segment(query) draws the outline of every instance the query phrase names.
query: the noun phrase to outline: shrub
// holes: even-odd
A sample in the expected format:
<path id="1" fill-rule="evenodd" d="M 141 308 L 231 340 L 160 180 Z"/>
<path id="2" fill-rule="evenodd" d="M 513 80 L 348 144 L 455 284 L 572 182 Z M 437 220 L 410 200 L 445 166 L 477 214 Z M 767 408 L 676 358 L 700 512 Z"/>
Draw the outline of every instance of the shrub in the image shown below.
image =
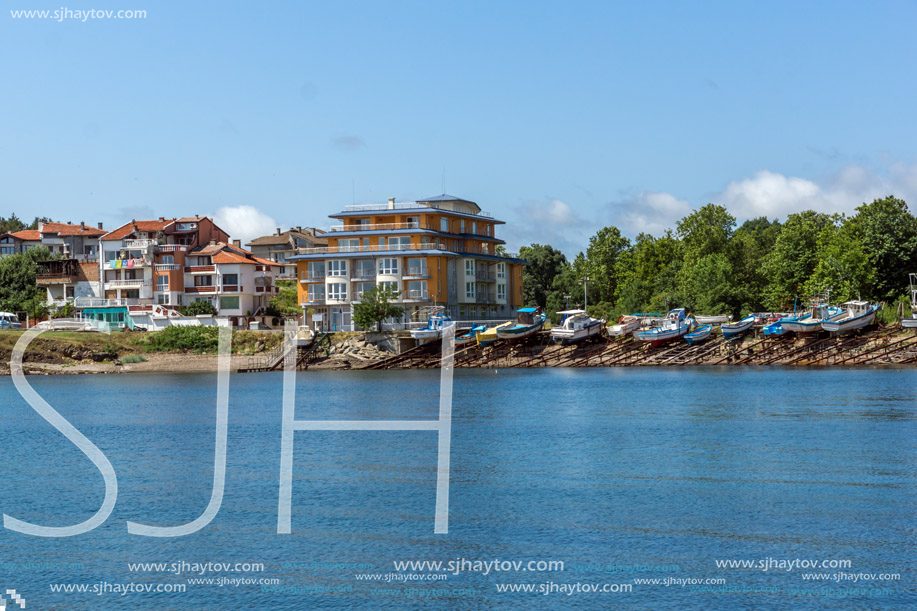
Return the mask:
<path id="1" fill-rule="evenodd" d="M 147 350 L 151 352 L 183 351 L 201 354 L 206 353 L 216 353 L 218 348 L 218 331 L 217 327 L 197 326 L 187 326 L 183 327 L 171 327 L 149 334 L 149 342 Z"/>
<path id="2" fill-rule="evenodd" d="M 147 360 L 144 356 L 140 355 L 128 355 L 121 359 L 122 364 L 129 364 L 147 362 Z"/>

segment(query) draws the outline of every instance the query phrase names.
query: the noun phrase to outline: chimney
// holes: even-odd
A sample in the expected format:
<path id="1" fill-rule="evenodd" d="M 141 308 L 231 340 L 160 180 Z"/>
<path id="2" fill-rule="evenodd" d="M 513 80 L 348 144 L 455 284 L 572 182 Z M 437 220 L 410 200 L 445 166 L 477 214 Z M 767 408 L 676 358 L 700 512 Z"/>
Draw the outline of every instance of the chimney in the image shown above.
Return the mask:
<path id="1" fill-rule="evenodd" d="M 81 230 L 85 230 L 86 228 L 85 222 L 83 221 L 81 221 L 80 226 Z"/>
<path id="2" fill-rule="evenodd" d="M 279 237 L 282 233 L 281 228 L 277 227 L 279 228 L 276 228 L 276 232 Z"/>
<path id="3" fill-rule="evenodd" d="M 210 240 L 209 245 L 212 246 L 216 246 L 217 243 L 216 240 Z"/>
<path id="4" fill-rule="evenodd" d="M 158 218 L 159 222 L 164 222 L 165 220 L 165 218 L 164 217 L 160 217 Z"/>
<path id="5" fill-rule="evenodd" d="M 242 247 L 240 239 L 235 239 L 232 241 L 233 245 L 237 248 L 241 248 Z"/>
<path id="6" fill-rule="evenodd" d="M 103 224 L 104 223 L 100 222 L 96 225 L 98 225 L 98 229 L 102 230 L 103 228 Z"/>
<path id="7" fill-rule="evenodd" d="M 388 200 L 388 209 L 394 209 L 395 207 L 395 197 L 389 197 Z"/>
<path id="8" fill-rule="evenodd" d="M 43 221 L 38 221 L 38 230 L 40 233 L 43 229 L 44 223 Z"/>

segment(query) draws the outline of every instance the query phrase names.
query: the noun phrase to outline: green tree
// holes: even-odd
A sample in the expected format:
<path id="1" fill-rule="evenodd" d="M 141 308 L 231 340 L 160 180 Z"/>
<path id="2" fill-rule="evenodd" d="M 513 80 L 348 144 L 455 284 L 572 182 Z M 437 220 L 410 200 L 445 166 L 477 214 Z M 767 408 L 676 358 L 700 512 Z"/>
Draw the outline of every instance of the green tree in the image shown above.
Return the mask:
<path id="1" fill-rule="evenodd" d="M 586 264 L 585 274 L 590 278 L 589 289 L 590 301 L 596 304 L 602 302 L 613 303 L 616 297 L 618 285 L 617 268 L 618 259 L 632 246 L 626 237 L 622 236 L 620 230 L 614 226 L 609 226 L 601 229 L 591 237 L 585 255 Z"/>
<path id="2" fill-rule="evenodd" d="M 620 314 L 644 311 L 658 311 L 664 309 L 667 301 L 677 301 L 677 288 L 676 277 L 681 265 L 681 246 L 679 240 L 673 236 L 672 231 L 668 231 L 659 238 L 643 233 L 638 235 L 631 249 L 622 255 L 618 262 L 618 272 L 619 286 L 616 313 Z"/>
<path id="3" fill-rule="evenodd" d="M 390 303 L 399 297 L 400 292 L 388 286 L 375 285 L 372 289 L 364 292 L 360 302 L 353 305 L 353 319 L 356 324 L 365 329 L 375 328 L 381 330 L 382 321 L 391 318 L 400 318 L 404 312 L 403 308 Z"/>
<path id="4" fill-rule="evenodd" d="M 809 298 L 805 284 L 809 280 L 818 264 L 818 238 L 824 228 L 832 223 L 831 215 L 808 210 L 788 216 L 775 242 L 772 250 L 765 260 L 765 272 L 768 279 L 766 294 L 767 307 L 773 309 L 784 309 L 792 306 L 796 297 Z"/>
<path id="5" fill-rule="evenodd" d="M 276 316 L 295 316 L 302 313 L 302 309 L 299 303 L 295 281 L 290 281 L 277 280 L 278 293 L 270 299 L 270 306 L 268 310 L 269 315 Z"/>
<path id="6" fill-rule="evenodd" d="M 47 308 L 44 304 L 46 300 L 46 291 L 36 286 L 36 275 L 38 271 L 38 261 L 49 259 L 50 254 L 47 248 L 39 247 L 28 250 L 26 253 L 6 256 L 0 260 L 0 310 L 12 312 L 27 311 L 32 318 L 43 318 L 47 313 Z"/>
<path id="7" fill-rule="evenodd" d="M 832 222 L 823 229 L 817 238 L 818 262 L 812 275 L 806 285 L 806 294 L 812 294 L 830 289 L 832 301 L 844 301 L 858 297 L 874 283 L 875 271 L 869 260 L 856 224 L 839 213 L 832 218 Z"/>
<path id="8" fill-rule="evenodd" d="M 766 258 L 773 249 L 782 227 L 777 220 L 770 221 L 765 216 L 745 221 L 735 232 L 730 241 L 729 255 L 732 262 L 735 291 L 734 298 L 738 313 L 766 310 L 768 277 L 765 272 Z"/>
<path id="9" fill-rule="evenodd" d="M 728 241 L 732 236 L 736 224 L 736 220 L 725 207 L 713 204 L 707 204 L 678 221 L 677 226 L 677 236 L 681 239 L 684 249 L 684 256 L 686 260 L 697 259 L 714 254 L 726 252 Z"/>
<path id="10" fill-rule="evenodd" d="M 185 306 L 178 308 L 180 314 L 184 316 L 211 315 L 216 315 L 218 310 L 208 301 L 195 301 Z"/>
<path id="11" fill-rule="evenodd" d="M 555 277 L 564 271 L 568 264 L 565 255 L 551 246 L 532 243 L 530 246 L 524 246 L 520 248 L 519 257 L 529 263 L 523 268 L 523 300 L 526 305 L 536 305 L 546 308 L 548 295 L 553 288 Z"/>
<path id="12" fill-rule="evenodd" d="M 904 293 L 908 274 L 917 270 L 917 220 L 909 211 L 907 204 L 902 200 L 890 196 L 883 199 L 877 199 L 868 204 L 864 203 L 856 209 L 856 214 L 851 220 L 854 232 L 859 238 L 868 261 L 875 273 L 869 286 L 863 287 L 864 297 L 891 302 Z"/>

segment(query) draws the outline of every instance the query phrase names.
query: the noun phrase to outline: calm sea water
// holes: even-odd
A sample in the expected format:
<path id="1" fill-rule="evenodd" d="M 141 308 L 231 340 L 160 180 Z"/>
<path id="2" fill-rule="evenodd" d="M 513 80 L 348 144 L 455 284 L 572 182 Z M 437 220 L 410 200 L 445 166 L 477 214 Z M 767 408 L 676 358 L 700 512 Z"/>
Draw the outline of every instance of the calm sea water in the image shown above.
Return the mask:
<path id="1" fill-rule="evenodd" d="M 232 376 L 226 493 L 221 511 L 210 525 L 194 535 L 168 540 L 128 535 L 126 521 L 172 526 L 196 519 L 209 501 L 213 467 L 215 375 L 163 375 L 30 377 L 35 388 L 109 457 L 120 482 L 117 506 L 107 522 L 87 535 L 64 539 L 35 538 L 0 529 L 0 586 L 23 594 L 30 609 L 495 609 L 796 609 L 914 609 L 917 605 L 915 578 L 917 499 L 917 370 L 611 368 L 455 372 L 450 534 L 433 534 L 437 444 L 434 432 L 296 432 L 292 535 L 276 535 L 282 394 L 280 374 Z M 25 404 L 8 378 L 0 381 L 0 444 L 3 478 L 2 513 L 47 526 L 82 522 L 98 509 L 105 491 L 100 474 L 80 452 Z M 297 418 L 347 419 L 436 418 L 439 371 L 399 372 L 304 372 L 298 375 Z M 365 582 L 355 574 L 392 574 L 394 561 L 564 561 L 564 570 L 465 572 L 437 582 Z M 188 585 L 200 574 L 130 571 L 127 563 L 264 563 L 264 572 L 208 572 L 203 578 L 270 578 L 299 591 L 276 592 L 259 585 Z M 52 593 L 51 584 L 186 584 L 184 593 Z M 849 569 L 718 569 L 716 560 L 767 560 L 850 560 Z M 728 587 L 781 588 L 767 593 L 695 592 L 688 585 L 634 584 L 634 579 L 724 579 Z M 803 573 L 900 574 L 896 581 L 806 581 Z M 632 584 L 631 593 L 566 593 L 550 589 L 579 584 Z M 793 589 L 834 590 L 844 598 L 790 595 Z M 498 593 L 502 584 L 536 584 L 534 593 Z M 336 568 L 310 563 L 362 563 L 372 569 Z M 850 594 L 851 588 L 879 588 L 880 592 Z M 307 589 L 336 588 L 350 591 L 311 592 Z"/>

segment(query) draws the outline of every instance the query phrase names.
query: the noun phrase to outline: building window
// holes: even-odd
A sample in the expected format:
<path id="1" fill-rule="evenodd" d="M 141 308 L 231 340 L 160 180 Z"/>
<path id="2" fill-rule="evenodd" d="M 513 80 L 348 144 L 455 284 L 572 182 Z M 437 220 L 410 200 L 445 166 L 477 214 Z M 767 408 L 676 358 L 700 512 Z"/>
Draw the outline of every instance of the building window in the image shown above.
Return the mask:
<path id="1" fill-rule="evenodd" d="M 409 281 L 407 284 L 407 298 L 412 299 L 427 299 L 427 285 L 426 281 Z"/>
<path id="2" fill-rule="evenodd" d="M 399 291 L 399 286 L 397 281 L 382 281 L 378 283 L 380 290 L 389 289 L 397 294 Z"/>
<path id="3" fill-rule="evenodd" d="M 384 258 L 379 260 L 379 275 L 396 275 L 399 273 L 398 268 L 398 258 Z"/>
<path id="4" fill-rule="evenodd" d="M 506 277 L 506 263 L 498 263 L 496 266 L 496 278 L 501 279 Z"/>
<path id="5" fill-rule="evenodd" d="M 460 226 L 460 233 L 465 233 L 466 229 L 465 223 L 465 219 L 461 219 Z"/>
<path id="6" fill-rule="evenodd" d="M 174 264 L 174 255 L 163 255 L 162 254 L 160 263 L 163 264 L 167 264 L 171 265 Z"/>
<path id="7" fill-rule="evenodd" d="M 477 228 L 477 224 L 476 222 L 472 222 L 472 232 L 473 234 L 477 234 L 478 233 Z"/>
<path id="8" fill-rule="evenodd" d="M 427 271 L 426 262 L 426 258 L 409 258 L 407 261 L 407 275 L 412 276 L 421 276 L 426 275 Z"/>
<path id="9" fill-rule="evenodd" d="M 347 300 L 347 283 L 332 283 L 328 285 L 328 298 L 331 300 Z"/>
<path id="10" fill-rule="evenodd" d="M 388 248 L 391 250 L 396 250 L 409 249 L 411 240 L 409 236 L 400 236 L 398 237 L 392 237 L 388 238 Z"/>
<path id="11" fill-rule="evenodd" d="M 449 230 L 449 222 L 447 217 L 440 217 L 440 231 L 443 232 L 448 232 Z"/>
<path id="12" fill-rule="evenodd" d="M 315 301 L 323 301 L 325 298 L 325 284 L 314 284 L 308 286 L 308 301 L 312 302 Z"/>
<path id="13" fill-rule="evenodd" d="M 375 282 L 355 282 L 353 286 L 352 300 L 356 301 L 362 299 L 364 293 L 370 290 L 375 286 Z"/>
<path id="14" fill-rule="evenodd" d="M 212 264 L 212 259 L 208 256 L 200 256 L 196 257 L 197 262 L 196 265 L 199 266 L 208 266 Z"/>
<path id="15" fill-rule="evenodd" d="M 409 216 L 405 218 L 406 225 L 407 223 L 408 228 L 420 228 L 420 217 Z"/>
<path id="16" fill-rule="evenodd" d="M 332 260 L 328 262 L 328 267 L 327 276 L 347 276 L 347 260 Z"/>
<path id="17" fill-rule="evenodd" d="M 360 259 L 354 261 L 354 277 L 361 278 L 375 278 L 375 271 L 373 259 Z"/>
<path id="18" fill-rule="evenodd" d="M 475 275 L 475 260 L 465 260 L 465 275 Z"/>
<path id="19" fill-rule="evenodd" d="M 325 261 L 313 261 L 308 263 L 308 278 L 325 278 Z"/>
<path id="20" fill-rule="evenodd" d="M 168 293 L 162 294 L 162 293 L 158 295 L 157 296 L 157 303 L 160 305 L 169 305 L 169 299 L 170 295 Z"/>
<path id="21" fill-rule="evenodd" d="M 213 276 L 194 276 L 194 286 L 198 287 L 205 286 L 213 286 Z"/>
<path id="22" fill-rule="evenodd" d="M 238 286 L 238 274 L 224 274 L 222 277 L 222 284 L 224 287 L 228 285 L 233 286 Z"/>
<path id="23" fill-rule="evenodd" d="M 167 292 L 169 289 L 169 277 L 165 275 L 161 275 L 157 277 L 157 285 L 156 290 L 162 292 Z"/>
<path id="24" fill-rule="evenodd" d="M 503 302 L 506 298 L 506 284 L 497 284 L 497 299 Z"/>
<path id="25" fill-rule="evenodd" d="M 220 298 L 220 310 L 238 310 L 240 303 L 240 297 L 236 296 L 227 297 L 225 296 Z"/>
<path id="26" fill-rule="evenodd" d="M 466 290 L 466 298 L 471 299 L 475 298 L 475 282 L 465 282 Z"/>

